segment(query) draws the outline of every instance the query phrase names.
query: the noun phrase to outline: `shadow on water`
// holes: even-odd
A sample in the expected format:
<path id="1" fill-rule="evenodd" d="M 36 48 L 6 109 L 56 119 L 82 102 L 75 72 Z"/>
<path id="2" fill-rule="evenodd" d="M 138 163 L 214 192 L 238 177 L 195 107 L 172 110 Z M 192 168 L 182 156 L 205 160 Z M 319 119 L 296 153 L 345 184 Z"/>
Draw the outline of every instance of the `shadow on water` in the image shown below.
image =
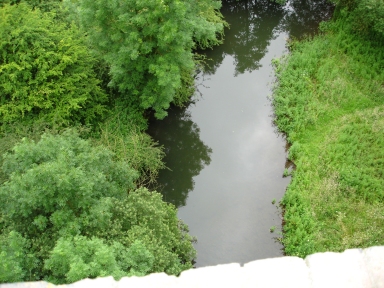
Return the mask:
<path id="1" fill-rule="evenodd" d="M 286 155 L 284 137 L 277 135 L 269 116 L 274 112 L 267 97 L 270 93 L 271 60 L 275 57 L 280 57 L 285 50 L 286 38 L 301 38 L 305 35 L 312 35 L 316 33 L 320 21 L 329 19 L 334 7 L 325 0 L 290 0 L 284 7 L 269 0 L 223 0 L 222 12 L 231 29 L 226 30 L 224 44 L 204 53 L 208 59 L 206 71 L 200 74 L 196 84 L 204 99 L 183 109 L 172 107 L 164 120 L 154 120 L 150 122 L 148 133 L 165 148 L 166 156 L 164 160 L 170 169 L 160 172 L 158 183 L 166 201 L 179 207 L 178 214 L 189 226 L 193 235 L 200 240 L 196 246 L 199 255 L 197 267 L 235 262 L 244 263 L 256 259 L 280 256 L 282 247 L 279 243 L 273 243 L 274 236 L 270 233 L 271 227 L 281 227 L 281 218 L 271 201 L 280 200 L 290 179 L 282 177 Z M 290 172 L 294 167 L 288 161 L 285 168 Z"/>
<path id="2" fill-rule="evenodd" d="M 208 60 L 203 74 L 212 76 L 228 54 L 234 58 L 235 76 L 261 68 L 260 62 L 267 52 L 271 41 L 275 39 L 280 33 L 285 32 L 291 38 L 298 38 L 316 33 L 320 21 L 330 19 L 333 11 L 333 5 L 326 0 L 289 0 L 285 6 L 276 3 L 271 0 L 223 0 L 222 13 L 231 27 L 225 31 L 225 43 L 211 50 L 203 51 Z M 160 121 L 151 120 L 148 133 L 166 149 L 165 163 L 169 169 L 160 172 L 158 183 L 166 201 L 172 203 L 178 207 L 184 206 L 189 193 L 194 187 L 193 177 L 198 175 L 205 165 L 209 165 L 211 149 L 204 144 L 199 137 L 199 127 L 192 122 L 188 107 L 181 109 L 173 106 L 168 112 L 168 117 Z M 203 79 L 205 75 L 200 75 Z"/>
<path id="3" fill-rule="evenodd" d="M 211 161 L 210 154 L 212 153 L 212 149 L 205 145 L 200 138 L 200 128 L 191 120 L 191 116 L 186 108 L 180 108 L 172 106 L 169 110 L 169 114 L 164 120 L 158 121 L 152 119 L 147 132 L 157 141 L 164 146 L 166 155 L 164 159 L 165 164 L 169 169 L 160 170 L 158 182 L 160 186 L 158 188 L 162 193 L 166 201 L 171 203 L 178 207 L 186 206 L 186 201 L 189 192 L 193 190 L 194 186 L 194 182 L 193 177 L 198 175 L 205 165 L 209 165 Z"/>

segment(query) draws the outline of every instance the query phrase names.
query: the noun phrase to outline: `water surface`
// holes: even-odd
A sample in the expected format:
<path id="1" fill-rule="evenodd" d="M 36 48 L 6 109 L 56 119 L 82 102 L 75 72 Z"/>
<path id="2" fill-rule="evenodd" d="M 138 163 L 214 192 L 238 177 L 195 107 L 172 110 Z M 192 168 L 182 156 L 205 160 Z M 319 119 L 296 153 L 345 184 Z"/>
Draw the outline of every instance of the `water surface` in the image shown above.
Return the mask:
<path id="1" fill-rule="evenodd" d="M 159 181 L 165 200 L 178 206 L 178 216 L 189 225 L 190 233 L 198 238 L 196 246 L 198 253 L 196 267 L 236 262 L 243 263 L 258 259 L 281 256 L 283 246 L 275 239 L 280 236 L 277 232 L 281 230 L 281 214 L 272 202 L 275 198 L 278 202 L 282 198 L 290 178 L 282 178 L 286 160 L 285 142 L 284 137 L 277 132 L 273 124 L 273 111 L 269 98 L 274 79 L 271 61 L 274 57 L 279 57 L 286 52 L 285 44 L 288 38 L 314 33 L 320 20 L 330 16 L 332 7 L 324 1 L 292 1 L 284 7 L 268 0 L 256 1 L 223 1 L 222 13 L 232 28 L 226 32 L 224 44 L 205 53 L 210 60 L 205 73 L 201 73 L 196 80 L 198 90 L 194 103 L 183 109 L 172 107 L 169 112 L 169 116 L 161 121 L 151 121 L 149 132 L 166 150 L 165 161 L 170 170 L 161 171 Z M 276 227 L 276 232 L 270 233 L 270 227 Z"/>

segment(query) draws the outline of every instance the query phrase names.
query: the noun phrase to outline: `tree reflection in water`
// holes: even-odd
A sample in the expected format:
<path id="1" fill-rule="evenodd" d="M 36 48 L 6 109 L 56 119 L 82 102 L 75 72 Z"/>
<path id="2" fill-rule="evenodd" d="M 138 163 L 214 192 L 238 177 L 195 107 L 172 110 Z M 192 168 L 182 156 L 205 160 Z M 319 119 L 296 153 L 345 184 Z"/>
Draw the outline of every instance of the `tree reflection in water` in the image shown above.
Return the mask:
<path id="1" fill-rule="evenodd" d="M 307 36 L 316 34 L 318 29 L 319 23 L 330 19 L 332 15 L 334 8 L 334 4 L 327 0 L 291 0 L 289 4 L 286 7 L 285 15 L 282 21 L 281 25 L 283 30 L 289 33 L 290 38 L 302 38 L 303 36 Z"/>
<path id="2" fill-rule="evenodd" d="M 165 165 L 171 169 L 160 170 L 158 182 L 159 185 L 158 190 L 164 195 L 164 200 L 173 204 L 177 207 L 185 206 L 188 193 L 194 189 L 194 182 L 193 177 L 198 175 L 205 165 L 209 165 L 211 160 L 210 155 L 213 150 L 203 143 L 200 138 L 200 130 L 196 123 L 191 120 L 189 112 L 186 108 L 170 107 L 168 115 L 164 120 L 151 121 L 150 128 L 147 132 L 157 141 L 165 147 L 166 155 L 164 159 Z"/>
<path id="3" fill-rule="evenodd" d="M 226 20 L 230 25 L 230 29 L 226 29 L 224 44 L 203 52 L 209 60 L 203 74 L 214 74 L 226 55 L 231 55 L 235 63 L 235 76 L 247 72 L 251 72 L 261 67 L 260 61 L 266 54 L 271 41 L 283 32 L 289 37 L 297 38 L 304 34 L 315 34 L 320 21 L 330 18 L 334 7 L 326 0 L 290 0 L 283 6 L 271 0 L 223 0 L 223 6 L 221 10 Z M 179 207 L 186 205 L 187 194 L 194 189 L 194 177 L 198 175 L 205 165 L 209 165 L 212 150 L 202 142 L 199 136 L 199 127 L 192 121 L 187 109 L 180 109 L 173 107 L 168 111 L 168 115 L 164 120 L 152 121 L 148 133 L 166 149 L 165 163 L 172 170 L 164 170 L 160 172 L 159 183 L 165 200 Z"/>
<path id="4" fill-rule="evenodd" d="M 267 52 L 267 48 L 270 43 L 277 35 L 274 30 L 278 27 L 280 21 L 284 15 L 284 6 L 278 4 L 270 0 L 250 0 L 246 1 L 230 0 L 224 0 L 221 11 L 224 17 L 230 23 L 230 29 L 226 29 L 224 44 L 204 53 L 210 60 L 205 72 L 211 74 L 215 73 L 216 69 L 221 65 L 225 55 L 231 55 L 234 59 L 236 68 L 235 75 L 243 73 L 246 71 L 250 72 L 261 67 L 260 61 Z"/>
<path id="5" fill-rule="evenodd" d="M 210 74 L 214 74 L 216 70 L 221 64 L 226 55 L 231 55 L 235 60 L 235 76 L 245 72 L 249 72 L 261 68 L 260 61 L 267 52 L 270 42 L 277 37 L 279 33 L 284 32 L 288 34 L 290 38 L 298 38 L 304 35 L 311 35 L 315 34 L 321 21 L 329 19 L 332 14 L 334 5 L 327 0 L 293 0 L 287 1 L 286 5 L 281 5 L 276 3 L 272 0 L 223 0 L 222 13 L 227 21 L 230 25 L 230 29 L 226 29 L 224 44 L 204 53 L 208 59 L 205 73 Z"/>

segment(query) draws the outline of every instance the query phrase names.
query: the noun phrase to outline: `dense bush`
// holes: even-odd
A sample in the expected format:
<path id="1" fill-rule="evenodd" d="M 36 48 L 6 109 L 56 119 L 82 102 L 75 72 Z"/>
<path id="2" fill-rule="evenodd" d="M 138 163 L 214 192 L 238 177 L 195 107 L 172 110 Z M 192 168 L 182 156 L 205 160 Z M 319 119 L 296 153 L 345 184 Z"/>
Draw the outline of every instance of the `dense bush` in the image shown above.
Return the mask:
<path id="1" fill-rule="evenodd" d="M 144 275 L 150 271 L 154 261 L 153 255 L 142 245 L 140 241 L 136 241 L 127 249 L 119 243 L 115 242 L 111 245 L 106 245 L 102 239 L 94 237 L 90 239 L 82 236 L 77 236 L 69 238 L 60 238 L 57 243 L 50 256 L 45 262 L 45 268 L 53 273 L 45 279 L 54 283 L 71 283 L 88 277 L 95 278 L 95 277 L 112 276 L 117 279 L 126 276 L 136 275 L 134 276 Z"/>
<path id="2" fill-rule="evenodd" d="M 352 23 L 355 29 L 356 30 L 366 34 L 372 33 L 379 37 L 383 39 L 384 37 L 384 1 L 380 0 L 334 0 L 334 2 L 338 4 L 338 10 L 342 10 L 345 9 L 349 15 L 348 21 Z"/>
<path id="3" fill-rule="evenodd" d="M 174 275 L 191 266 L 195 253 L 185 226 L 178 221 L 175 207 L 162 201 L 161 195 L 143 188 L 135 190 L 134 183 L 139 174 L 125 162 L 114 161 L 113 153 L 101 146 L 93 147 L 89 141 L 81 139 L 73 130 L 68 130 L 59 135 L 44 134 L 38 143 L 25 139 L 14 147 L 12 153 L 6 153 L 2 169 L 9 179 L 0 186 L 1 207 L 0 222 L 0 254 L 2 258 L 0 273 L 0 282 L 28 281 L 44 279 L 57 283 L 67 283 L 87 277 L 105 276 L 111 274 L 118 278 L 124 275 L 143 275 L 147 273 L 165 271 Z"/>
<path id="4" fill-rule="evenodd" d="M 36 9 L 37 8 L 43 11 L 56 11 L 56 12 L 60 9 L 61 1 L 62 0 L 0 0 L 0 7 L 6 5 L 6 4 L 13 5 L 21 3 L 26 3 L 30 5 L 32 9 Z"/>
<path id="5" fill-rule="evenodd" d="M 38 120 L 63 125 L 78 123 L 90 123 L 103 114 L 105 110 L 103 103 L 108 99 L 100 88 L 93 69 L 96 60 L 91 56 L 84 42 L 85 38 L 75 25 L 69 25 L 54 20 L 54 13 L 44 13 L 37 9 L 33 10 L 25 3 L 11 6 L 6 5 L 0 9 L 0 123 L 21 121 L 30 122 Z"/>

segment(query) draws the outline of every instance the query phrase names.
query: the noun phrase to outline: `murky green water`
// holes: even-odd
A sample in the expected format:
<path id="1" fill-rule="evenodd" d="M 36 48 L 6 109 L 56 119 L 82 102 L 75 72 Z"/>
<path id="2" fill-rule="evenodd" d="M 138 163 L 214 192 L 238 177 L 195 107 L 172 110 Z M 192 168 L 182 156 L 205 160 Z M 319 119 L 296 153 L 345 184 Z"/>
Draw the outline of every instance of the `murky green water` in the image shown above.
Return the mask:
<path id="1" fill-rule="evenodd" d="M 222 13 L 232 28 L 226 32 L 224 44 L 206 53 L 207 57 L 211 59 L 205 73 L 200 74 L 196 81 L 199 92 L 194 103 L 183 109 L 171 108 L 167 118 L 161 121 L 153 121 L 148 132 L 156 140 L 165 147 L 167 155 L 165 159 L 167 165 L 171 170 L 161 171 L 159 180 L 165 200 L 175 204 L 179 209 L 179 217 L 189 225 L 191 234 L 199 238 L 196 247 L 198 252 L 197 267 L 234 262 L 244 263 L 254 260 L 282 255 L 282 245 L 275 239 L 280 236 L 276 231 L 281 231 L 281 214 L 272 202 L 275 198 L 278 202 L 282 197 L 290 179 L 282 177 L 286 162 L 285 141 L 273 125 L 273 112 L 269 98 L 274 79 L 271 61 L 274 57 L 280 57 L 286 50 L 285 46 L 288 38 L 315 33 L 320 20 L 328 18 L 333 8 L 325 1 L 293 0 L 283 7 L 268 0 L 252 1 L 223 1 Z M 276 227 L 275 233 L 269 232 L 272 226 Z"/>

